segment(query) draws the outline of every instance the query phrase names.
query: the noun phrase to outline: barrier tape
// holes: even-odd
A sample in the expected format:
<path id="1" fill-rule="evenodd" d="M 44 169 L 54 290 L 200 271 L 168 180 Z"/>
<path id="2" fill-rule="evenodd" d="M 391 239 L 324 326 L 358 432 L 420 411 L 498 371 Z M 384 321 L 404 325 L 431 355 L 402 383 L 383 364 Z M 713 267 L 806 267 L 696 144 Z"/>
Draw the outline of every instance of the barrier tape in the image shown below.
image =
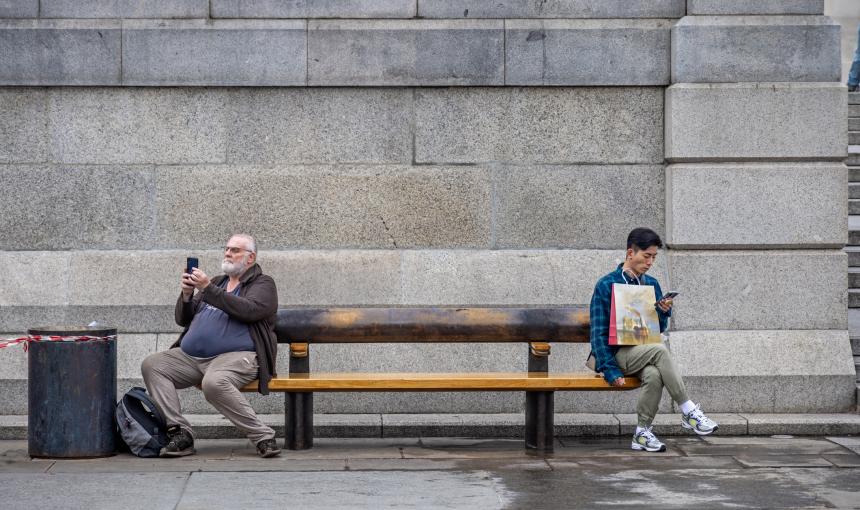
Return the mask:
<path id="1" fill-rule="evenodd" d="M 0 339 L 0 349 L 20 344 L 23 346 L 25 352 L 28 350 L 30 342 L 74 342 L 97 341 L 103 341 L 117 339 L 117 335 L 103 336 L 50 336 L 30 335 L 30 336 L 11 339 Z"/>

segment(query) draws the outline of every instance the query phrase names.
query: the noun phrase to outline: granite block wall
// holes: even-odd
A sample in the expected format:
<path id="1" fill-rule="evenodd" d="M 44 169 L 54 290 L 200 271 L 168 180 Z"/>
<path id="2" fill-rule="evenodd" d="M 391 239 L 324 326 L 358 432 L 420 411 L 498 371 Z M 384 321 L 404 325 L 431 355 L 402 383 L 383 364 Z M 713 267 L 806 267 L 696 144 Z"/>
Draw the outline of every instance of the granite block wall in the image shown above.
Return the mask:
<path id="1" fill-rule="evenodd" d="M 588 304 L 595 281 L 621 261 L 627 231 L 650 225 L 669 243 L 654 271 L 665 287 L 681 291 L 669 343 L 696 399 L 713 412 L 839 412 L 855 405 L 854 371 L 847 332 L 846 209 L 846 90 L 839 82 L 839 27 L 822 15 L 821 1 L 595 0 L 420 0 L 279 1 L 203 0 L 126 2 L 17 0 L 0 3 L 0 192 L 6 201 L 0 226 L 0 337 L 17 336 L 35 325 L 100 322 L 118 326 L 120 391 L 139 382 L 139 363 L 147 354 L 170 346 L 178 331 L 171 315 L 185 256 L 198 255 L 203 268 L 217 273 L 220 248 L 231 231 L 248 231 L 258 236 L 261 266 L 277 280 L 281 306 L 543 306 Z M 524 345 L 437 346 L 313 346 L 313 370 L 522 370 L 526 360 Z M 521 412 L 522 394 L 320 394 L 318 412 L 368 413 Z M 0 414 L 26 413 L 26 356 L 9 349 L 0 352 Z M 555 407 L 562 412 L 633 412 L 636 393 L 558 394 Z M 556 370 L 582 371 L 587 345 L 555 345 L 550 366 Z M 251 396 L 257 410 L 277 413 L 284 407 L 280 396 Z M 182 394 L 188 412 L 214 412 L 197 391 Z"/>

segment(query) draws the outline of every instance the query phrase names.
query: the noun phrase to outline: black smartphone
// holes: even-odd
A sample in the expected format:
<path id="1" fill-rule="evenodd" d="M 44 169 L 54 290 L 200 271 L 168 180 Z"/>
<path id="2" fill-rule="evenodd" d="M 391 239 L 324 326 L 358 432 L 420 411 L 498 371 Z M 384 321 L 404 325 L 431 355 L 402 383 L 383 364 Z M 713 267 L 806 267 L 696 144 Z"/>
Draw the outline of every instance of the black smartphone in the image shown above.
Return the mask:
<path id="1" fill-rule="evenodd" d="M 193 272 L 193 269 L 198 267 L 199 266 L 199 262 L 198 258 L 194 257 L 187 257 L 186 262 L 186 266 L 185 273 L 190 274 Z"/>
<path id="2" fill-rule="evenodd" d="M 663 295 L 662 299 L 673 299 L 679 295 L 679 292 L 675 291 L 669 291 Z"/>

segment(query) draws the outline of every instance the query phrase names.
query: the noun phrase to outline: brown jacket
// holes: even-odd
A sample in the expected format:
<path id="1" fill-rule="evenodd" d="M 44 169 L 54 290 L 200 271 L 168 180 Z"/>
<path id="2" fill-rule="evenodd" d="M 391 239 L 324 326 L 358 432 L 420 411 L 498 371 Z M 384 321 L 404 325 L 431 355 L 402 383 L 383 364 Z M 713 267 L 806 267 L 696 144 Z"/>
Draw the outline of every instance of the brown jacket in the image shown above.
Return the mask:
<path id="1" fill-rule="evenodd" d="M 184 302 L 181 293 L 175 306 L 175 319 L 177 324 L 185 328 L 179 338 L 170 348 L 174 348 L 179 346 L 195 314 L 201 310 L 204 302 L 222 310 L 235 320 L 248 324 L 251 338 L 254 343 L 259 365 L 259 393 L 268 394 L 268 381 L 276 375 L 277 340 L 274 329 L 278 304 L 277 292 L 274 280 L 263 273 L 259 265 L 255 264 L 240 277 L 241 286 L 240 295 L 236 296 L 219 287 L 228 277 L 224 274 L 213 278 L 210 285 L 201 292 L 196 293 L 190 302 Z"/>

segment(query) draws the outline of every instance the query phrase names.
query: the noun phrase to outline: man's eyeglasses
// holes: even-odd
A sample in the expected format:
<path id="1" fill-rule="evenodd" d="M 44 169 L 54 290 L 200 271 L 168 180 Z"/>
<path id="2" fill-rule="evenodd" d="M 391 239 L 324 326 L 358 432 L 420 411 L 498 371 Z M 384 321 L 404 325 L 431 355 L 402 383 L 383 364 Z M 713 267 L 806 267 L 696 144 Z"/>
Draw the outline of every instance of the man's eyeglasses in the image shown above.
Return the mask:
<path id="1" fill-rule="evenodd" d="M 251 252 L 251 250 L 239 247 L 234 247 L 229 246 L 225 247 L 225 252 L 228 252 L 232 254 L 237 254 L 243 251 L 246 251 Z"/>

